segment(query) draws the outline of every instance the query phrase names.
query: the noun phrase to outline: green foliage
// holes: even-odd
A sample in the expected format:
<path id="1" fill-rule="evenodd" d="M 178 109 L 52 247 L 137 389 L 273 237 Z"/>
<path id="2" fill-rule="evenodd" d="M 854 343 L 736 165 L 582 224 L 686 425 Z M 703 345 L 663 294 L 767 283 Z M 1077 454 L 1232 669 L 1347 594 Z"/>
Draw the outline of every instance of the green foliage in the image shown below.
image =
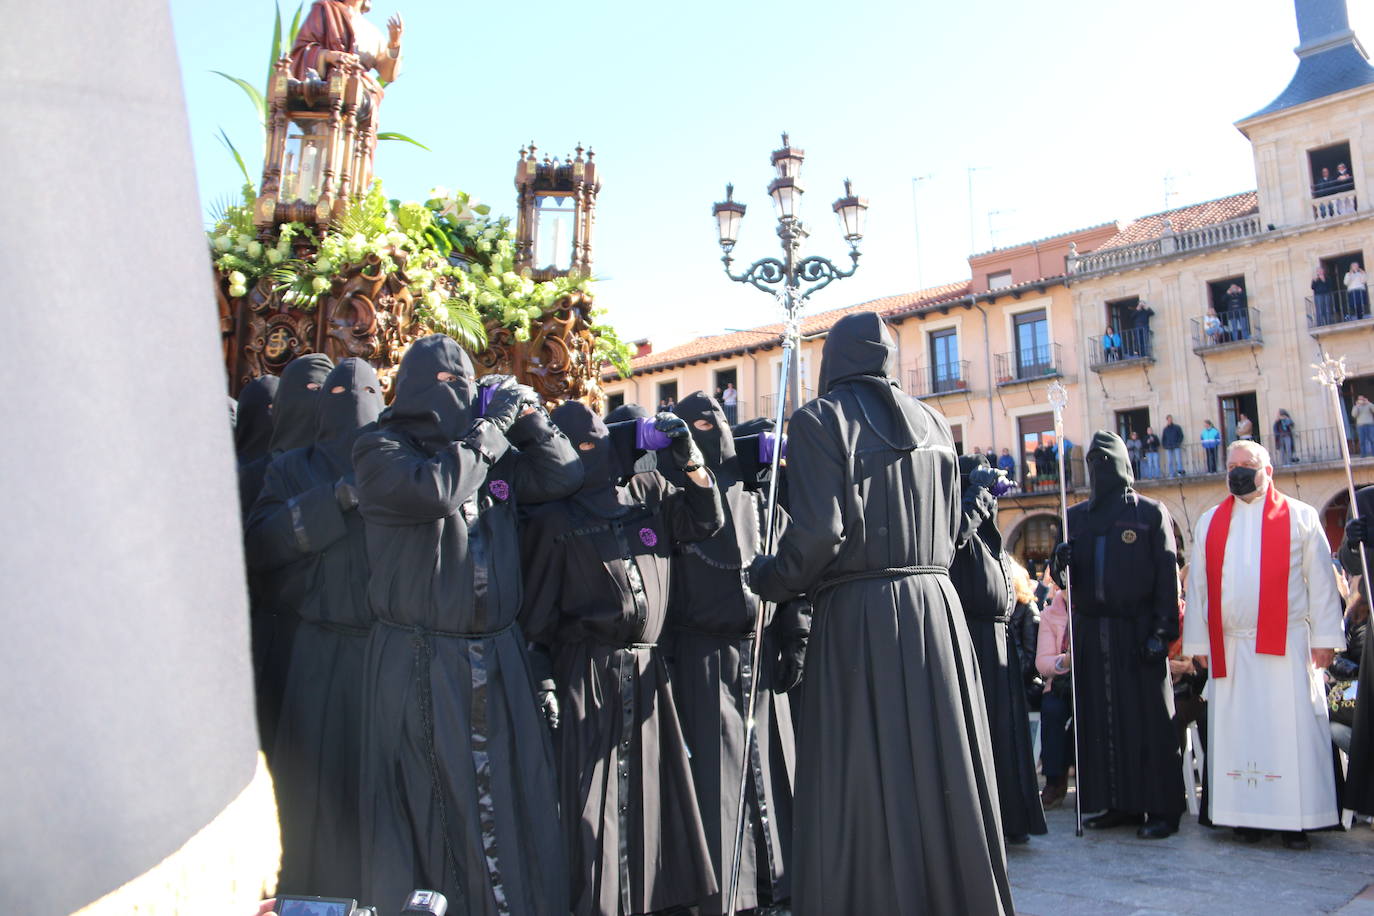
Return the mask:
<path id="1" fill-rule="evenodd" d="M 375 138 L 380 141 L 397 141 L 409 143 L 427 151 L 431 151 L 430 148 L 416 140 L 402 133 L 396 132 L 378 132 Z"/>

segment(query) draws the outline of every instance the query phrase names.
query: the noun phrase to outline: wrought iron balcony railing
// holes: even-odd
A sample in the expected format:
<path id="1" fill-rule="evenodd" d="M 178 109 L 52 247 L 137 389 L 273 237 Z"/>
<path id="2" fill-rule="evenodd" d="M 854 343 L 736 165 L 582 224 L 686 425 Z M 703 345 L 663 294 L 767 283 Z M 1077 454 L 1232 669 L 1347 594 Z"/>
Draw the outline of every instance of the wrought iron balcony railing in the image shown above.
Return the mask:
<path id="1" fill-rule="evenodd" d="M 1115 368 L 1124 368 L 1154 362 L 1153 332 L 1146 328 L 1133 328 L 1120 333 L 1089 338 L 1089 366 L 1091 370 L 1099 372 Z"/>
<path id="2" fill-rule="evenodd" d="M 1321 329 L 1331 329 L 1346 323 L 1366 320 L 1371 317 L 1368 290 L 1341 290 L 1315 295 L 1306 299 L 1306 308 L 1309 331 L 1315 332 Z"/>
<path id="3" fill-rule="evenodd" d="M 1247 308 L 1218 312 L 1214 320 L 1211 316 L 1191 319 L 1193 348 L 1194 353 L 1201 353 L 1228 348 L 1235 345 L 1254 345 L 1262 343 L 1260 313 L 1257 309 Z"/>
<path id="4" fill-rule="evenodd" d="M 907 392 L 914 397 L 923 398 L 968 391 L 969 387 L 969 360 L 960 360 L 952 362 L 913 368 L 907 371 Z"/>
<path id="5" fill-rule="evenodd" d="M 995 354 L 995 380 L 997 385 L 1006 385 L 1046 378 L 1063 374 L 1062 349 L 1058 342 L 1034 347 L 1023 347 L 1011 352 Z"/>

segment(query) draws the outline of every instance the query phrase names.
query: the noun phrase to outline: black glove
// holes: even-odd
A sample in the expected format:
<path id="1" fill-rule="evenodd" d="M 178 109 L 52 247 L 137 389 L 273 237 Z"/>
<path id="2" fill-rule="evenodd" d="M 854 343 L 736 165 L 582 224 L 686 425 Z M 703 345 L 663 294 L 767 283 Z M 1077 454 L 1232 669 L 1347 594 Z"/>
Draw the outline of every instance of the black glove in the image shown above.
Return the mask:
<path id="1" fill-rule="evenodd" d="M 997 507 L 997 502 L 988 489 L 979 487 L 970 492 L 967 492 L 964 498 L 964 505 L 966 510 L 977 514 L 980 518 L 979 524 L 984 520 L 991 518 Z"/>
<path id="2" fill-rule="evenodd" d="M 532 388 L 508 380 L 493 394 L 484 418 L 492 424 L 503 434 L 507 433 L 526 407 L 530 407 L 538 403 L 538 397 Z"/>
<path id="3" fill-rule="evenodd" d="M 1168 653 L 1168 645 L 1159 634 L 1151 634 L 1145 641 L 1141 648 L 1141 658 L 1147 664 L 1154 664 L 1164 660 Z"/>
<path id="4" fill-rule="evenodd" d="M 792 640 L 780 650 L 779 657 L 773 680 L 773 689 L 775 693 L 785 693 L 796 687 L 801 681 L 803 676 L 806 644 L 804 640 Z"/>
<path id="5" fill-rule="evenodd" d="M 558 729 L 560 721 L 560 710 L 555 689 L 540 689 L 537 694 L 539 705 L 549 727 L 553 732 Z"/>
<path id="6" fill-rule="evenodd" d="M 668 449 L 677 467 L 681 470 L 691 472 L 704 465 L 704 458 L 691 435 L 690 430 L 685 420 L 672 413 L 662 412 L 655 417 L 655 428 L 669 437 L 670 443 Z"/>
<path id="7" fill-rule="evenodd" d="M 1345 526 L 1345 538 L 1353 550 L 1362 545 L 1368 548 L 1374 548 L 1374 541 L 1371 541 L 1370 530 L 1367 519 L 1362 517 L 1351 519 Z"/>
<path id="8" fill-rule="evenodd" d="M 334 493 L 337 504 L 342 511 L 349 511 L 356 508 L 359 503 L 359 495 L 356 487 L 343 478 L 339 478 L 334 487 Z"/>
<path id="9" fill-rule="evenodd" d="M 769 555 L 757 555 L 751 562 L 747 574 L 747 582 L 749 589 L 759 595 L 759 580 L 763 567 L 772 561 L 773 557 Z"/>
<path id="10" fill-rule="evenodd" d="M 1051 557 L 1050 566 L 1051 577 L 1060 588 L 1065 588 L 1065 572 L 1072 563 L 1072 548 L 1070 542 L 1062 542 L 1055 547 Z"/>

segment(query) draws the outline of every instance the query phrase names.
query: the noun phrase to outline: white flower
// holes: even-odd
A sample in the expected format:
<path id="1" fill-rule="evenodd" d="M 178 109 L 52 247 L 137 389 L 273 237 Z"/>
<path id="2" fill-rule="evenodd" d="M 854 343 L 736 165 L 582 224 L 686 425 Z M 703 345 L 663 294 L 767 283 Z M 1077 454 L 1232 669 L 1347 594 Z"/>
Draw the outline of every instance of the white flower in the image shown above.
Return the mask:
<path id="1" fill-rule="evenodd" d="M 215 237 L 212 244 L 214 249 L 222 253 L 227 252 L 232 248 L 233 242 L 228 234 Z"/>
<path id="2" fill-rule="evenodd" d="M 269 264 L 273 265 L 277 265 L 283 260 L 284 256 L 278 249 L 267 249 L 266 257 Z"/>
<path id="3" fill-rule="evenodd" d="M 437 310 L 445 301 L 443 296 L 438 290 L 431 290 L 424 295 L 424 302 L 429 308 Z"/>
<path id="4" fill-rule="evenodd" d="M 530 338 L 530 333 L 528 328 L 523 327 L 515 328 L 514 335 L 515 340 L 519 342 L 527 342 Z"/>
<path id="5" fill-rule="evenodd" d="M 246 283 L 246 277 L 241 271 L 232 271 L 228 277 L 229 283 L 233 286 L 244 286 Z"/>
<path id="6" fill-rule="evenodd" d="M 236 298 L 245 296 L 247 293 L 247 288 L 243 285 L 237 285 L 231 284 L 228 291 L 229 296 Z"/>
<path id="7" fill-rule="evenodd" d="M 263 247 L 259 241 L 251 241 L 247 247 L 247 253 L 250 259 L 254 259 L 255 260 L 261 257 L 263 252 Z"/>
<path id="8" fill-rule="evenodd" d="M 329 288 L 330 284 L 326 278 L 317 276 L 312 281 L 312 290 L 317 293 L 323 293 Z"/>

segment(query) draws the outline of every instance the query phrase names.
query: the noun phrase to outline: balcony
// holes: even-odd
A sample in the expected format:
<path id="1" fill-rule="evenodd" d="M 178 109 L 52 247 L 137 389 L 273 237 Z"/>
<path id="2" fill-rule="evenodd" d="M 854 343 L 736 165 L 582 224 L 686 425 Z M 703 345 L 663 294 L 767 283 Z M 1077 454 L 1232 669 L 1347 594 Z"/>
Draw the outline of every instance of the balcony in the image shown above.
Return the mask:
<path id="1" fill-rule="evenodd" d="M 1033 347 L 1025 347 L 1012 352 L 995 354 L 995 377 L 997 386 L 1010 385 L 1058 376 L 1063 374 L 1061 346 L 1056 343 Z"/>
<path id="2" fill-rule="evenodd" d="M 1070 275 L 1081 276 L 1131 268 L 1147 262 L 1180 254 L 1197 252 L 1231 245 L 1239 241 L 1257 236 L 1267 231 L 1258 212 L 1227 221 L 1180 232 L 1169 229 L 1158 238 L 1134 244 L 1099 250 L 1082 255 L 1072 254 L 1067 258 L 1067 270 Z"/>
<path id="3" fill-rule="evenodd" d="M 771 419 L 776 418 L 777 394 L 768 394 L 760 397 L 760 409 L 759 416 Z M 812 388 L 803 385 L 801 392 L 801 404 L 805 404 L 817 396 L 817 392 Z"/>
<path id="4" fill-rule="evenodd" d="M 1248 348 L 1262 344 L 1262 337 L 1259 310 L 1247 308 L 1217 312 L 1217 321 L 1209 326 L 1208 318 L 1191 318 L 1193 351 L 1197 354 L 1216 352 L 1238 348 Z"/>
<path id="5" fill-rule="evenodd" d="M 1312 467 L 1342 461 L 1340 437 L 1345 431 L 1334 426 L 1295 430 L 1290 438 L 1280 440 L 1268 429 L 1258 430 L 1257 440 L 1269 450 L 1276 470 L 1300 470 L 1305 466 Z M 1158 453 L 1158 466 L 1153 462 L 1132 463 L 1136 480 L 1145 483 L 1172 480 L 1181 477 L 1221 476 L 1226 473 L 1226 442 L 1219 440 L 1215 448 L 1208 448 L 1195 440 L 1184 444 L 1175 458 L 1162 448 Z M 1357 446 L 1350 444 L 1352 458 L 1359 461 Z"/>
<path id="6" fill-rule="evenodd" d="M 1369 304 L 1368 292 L 1363 290 L 1350 291 L 1338 290 L 1329 293 L 1316 295 L 1305 299 L 1309 332 L 1314 338 L 1336 331 L 1366 328 L 1374 325 Z"/>
<path id="7" fill-rule="evenodd" d="M 1128 330 L 1119 334 L 1089 338 L 1089 367 L 1092 371 L 1099 372 L 1120 368 L 1135 367 L 1154 363 L 1153 342 L 1153 332 L 1146 328 Z"/>
<path id="8" fill-rule="evenodd" d="M 907 371 L 907 392 L 914 397 L 923 398 L 968 392 L 969 388 L 969 361 L 963 360 L 927 367 L 917 367 Z"/>
<path id="9" fill-rule="evenodd" d="M 1310 203 L 1313 221 L 1324 221 L 1352 215 L 1358 212 L 1358 203 L 1357 194 L 1351 190 L 1344 193 L 1331 194 L 1313 199 Z"/>

